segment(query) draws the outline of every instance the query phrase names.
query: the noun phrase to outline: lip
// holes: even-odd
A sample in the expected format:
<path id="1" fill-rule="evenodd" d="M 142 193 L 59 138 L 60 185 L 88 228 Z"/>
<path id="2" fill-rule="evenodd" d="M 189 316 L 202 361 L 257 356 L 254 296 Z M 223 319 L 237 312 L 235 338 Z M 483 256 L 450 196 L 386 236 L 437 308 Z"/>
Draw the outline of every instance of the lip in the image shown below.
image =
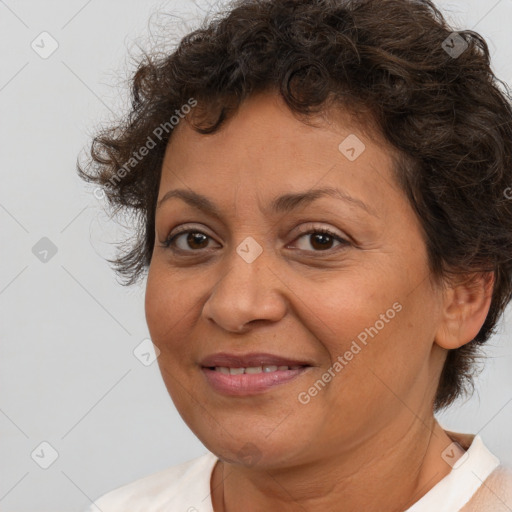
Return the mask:
<path id="1" fill-rule="evenodd" d="M 278 370 L 274 372 L 253 374 L 227 375 L 216 371 L 212 369 L 203 367 L 202 371 L 209 385 L 216 391 L 224 395 L 237 396 L 247 396 L 259 394 L 268 391 L 277 386 L 282 385 L 296 379 L 301 375 L 308 371 L 312 367 L 302 367 L 292 370 Z"/>
<path id="2" fill-rule="evenodd" d="M 267 353 L 252 353 L 244 354 L 216 353 L 206 357 L 199 363 L 203 368 L 226 367 L 230 368 L 251 367 L 255 367 L 264 365 L 287 366 L 312 366 L 312 362 L 305 360 L 298 360 L 290 358 Z"/>
<path id="3" fill-rule="evenodd" d="M 283 384 L 293 381 L 311 368 L 310 362 L 266 353 L 252 353 L 243 355 L 223 353 L 217 353 L 206 357 L 201 362 L 201 370 L 208 384 L 218 393 L 231 396 L 248 396 L 263 393 Z M 229 375 L 215 371 L 215 367 L 239 368 L 244 367 L 257 367 L 265 365 L 299 367 L 294 369 L 282 370 L 252 374 Z"/>

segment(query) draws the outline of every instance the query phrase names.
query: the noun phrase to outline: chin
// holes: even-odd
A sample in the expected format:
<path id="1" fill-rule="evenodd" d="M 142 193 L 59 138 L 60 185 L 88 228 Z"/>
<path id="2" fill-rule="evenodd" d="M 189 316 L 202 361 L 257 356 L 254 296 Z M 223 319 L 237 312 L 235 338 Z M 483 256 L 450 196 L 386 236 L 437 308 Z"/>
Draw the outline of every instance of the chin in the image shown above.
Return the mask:
<path id="1" fill-rule="evenodd" d="M 268 437 L 260 431 L 252 433 L 246 430 L 239 430 L 240 436 L 231 435 L 218 426 L 216 431 L 209 430 L 205 431 L 192 429 L 196 435 L 209 451 L 213 453 L 220 459 L 228 463 L 249 468 L 271 469 L 288 465 L 300 458 L 300 441 L 296 436 L 283 431 L 278 435 Z M 304 452 L 307 448 L 308 443 L 304 444 Z M 216 437 L 211 434 L 219 433 Z"/>

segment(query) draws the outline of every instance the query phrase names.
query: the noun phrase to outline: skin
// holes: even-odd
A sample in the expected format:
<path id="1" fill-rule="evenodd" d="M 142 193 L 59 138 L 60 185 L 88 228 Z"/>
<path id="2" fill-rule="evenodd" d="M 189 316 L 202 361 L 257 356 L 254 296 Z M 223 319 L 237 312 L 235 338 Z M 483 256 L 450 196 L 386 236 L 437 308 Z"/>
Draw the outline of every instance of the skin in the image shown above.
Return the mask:
<path id="1" fill-rule="evenodd" d="M 161 352 L 158 359 L 164 382 L 182 418 L 205 446 L 220 458 L 212 474 L 212 500 L 215 512 L 276 510 L 289 511 L 399 511 L 409 507 L 452 470 L 440 454 L 453 442 L 434 419 L 432 404 L 447 350 L 459 347 L 474 338 L 489 312 L 491 281 L 478 278 L 472 288 L 462 282 L 451 285 L 436 282 L 429 274 L 425 242 L 419 221 L 392 173 L 392 150 L 379 135 L 361 127 L 346 111 L 332 110 L 316 119 L 317 126 L 307 126 L 295 118 L 278 95 L 268 92 L 251 97 L 219 132 L 207 136 L 195 133 L 186 120 L 175 128 L 164 158 L 159 194 L 159 201 L 170 189 L 185 188 L 207 196 L 222 212 L 219 220 L 175 197 L 166 201 L 156 209 L 156 242 L 147 280 L 146 317 L 152 340 Z M 313 367 L 295 380 L 253 397 L 226 397 L 209 387 L 198 364 L 207 355 L 221 351 L 235 353 L 266 352 L 313 361 Z M 306 405 L 297 399 L 325 374 L 364 329 L 374 325 L 397 301 L 402 308 Z M 329 186 L 338 188 L 365 203 L 371 213 L 353 203 L 326 196 L 293 211 L 272 215 L 267 206 L 275 196 Z M 180 254 L 162 246 L 167 237 L 183 225 L 210 237 L 190 245 L 185 234 L 176 241 Z M 348 160 L 337 147 L 353 133 L 367 146 L 355 161 Z M 261 246 L 263 253 L 250 264 L 235 251 L 248 235 Z M 313 228 L 326 228 L 347 242 L 341 243 L 332 237 L 324 250 L 314 235 L 301 234 Z M 241 449 L 252 442 L 253 459 L 241 458 Z"/>

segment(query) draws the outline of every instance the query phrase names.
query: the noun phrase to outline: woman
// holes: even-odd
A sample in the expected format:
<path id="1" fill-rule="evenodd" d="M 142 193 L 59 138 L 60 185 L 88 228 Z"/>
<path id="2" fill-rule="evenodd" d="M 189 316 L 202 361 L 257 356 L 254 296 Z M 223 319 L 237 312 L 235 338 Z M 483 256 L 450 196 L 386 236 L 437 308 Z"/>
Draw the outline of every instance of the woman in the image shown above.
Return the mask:
<path id="1" fill-rule="evenodd" d="M 142 63 L 133 80 L 133 109 L 125 123 L 95 137 L 90 170 L 79 169 L 82 177 L 99 185 L 114 207 L 134 212 L 139 222 L 135 245 L 113 262 L 130 285 L 147 270 L 146 319 L 165 384 L 180 414 L 208 450 L 204 456 L 137 481 L 104 495 L 89 510 L 134 511 L 406 511 L 512 510 L 512 474 L 476 435 L 446 432 L 433 416 L 470 388 L 478 347 L 489 339 L 511 295 L 512 204 L 504 194 L 512 181 L 512 109 L 490 68 L 487 43 L 471 30 L 455 34 L 429 0 L 250 0 L 236 3 L 228 13 L 184 38 L 174 54 Z"/>

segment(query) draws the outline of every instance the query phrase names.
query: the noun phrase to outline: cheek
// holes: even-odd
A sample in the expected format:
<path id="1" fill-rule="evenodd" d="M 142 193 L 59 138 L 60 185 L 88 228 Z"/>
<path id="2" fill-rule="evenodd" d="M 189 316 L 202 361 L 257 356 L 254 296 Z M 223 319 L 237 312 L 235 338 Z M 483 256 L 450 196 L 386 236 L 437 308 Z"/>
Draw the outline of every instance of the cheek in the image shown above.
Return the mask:
<path id="1" fill-rule="evenodd" d="M 158 348 L 160 352 L 157 360 L 163 380 L 171 398 L 178 406 L 179 410 L 188 408 L 186 404 L 190 401 L 187 390 L 182 384 L 188 380 L 187 372 L 189 369 L 182 363 L 189 349 L 187 344 L 179 341 L 185 339 L 191 328 L 190 324 L 193 313 L 189 308 L 194 306 L 190 303 L 190 298 L 183 293 L 183 287 L 175 274 L 168 269 L 152 263 L 148 273 L 145 295 L 145 311 L 146 321 L 152 341 Z"/>
<path id="2" fill-rule="evenodd" d="M 165 371 L 175 371 L 184 372 L 183 376 L 194 369 L 194 362 L 199 348 L 197 344 L 190 344 L 190 340 L 196 338 L 195 334 L 198 327 L 207 290 L 205 286 L 206 281 L 201 274 L 191 278 L 191 274 L 179 269 L 175 269 L 157 262 L 149 269 L 145 297 L 145 311 L 146 321 L 152 341 L 160 349 L 160 355 L 158 359 L 161 369 Z"/>
<path id="3" fill-rule="evenodd" d="M 401 314 L 396 310 L 401 308 L 396 304 L 400 298 L 400 283 L 386 282 L 382 280 L 377 288 L 373 281 L 377 277 L 367 271 L 364 280 L 360 274 L 354 275 L 346 275 L 339 279 L 328 282 L 303 287 L 302 301 L 307 305 L 302 318 L 309 317 L 311 322 L 310 329 L 321 337 L 329 347 L 329 351 L 333 357 L 339 355 L 346 351 L 352 339 L 360 339 L 363 343 L 365 338 L 369 336 L 368 331 L 374 332 L 373 328 L 377 322 L 378 332 L 389 330 L 388 325 L 393 322 Z"/>
<path id="4" fill-rule="evenodd" d="M 338 361 L 338 365 L 333 370 L 336 375 L 344 375 L 343 379 L 337 379 L 334 388 L 353 379 L 361 383 L 363 377 L 370 377 L 369 388 L 382 385 L 371 376 L 370 369 L 391 384 L 399 380 L 402 384 L 411 379 L 428 359 L 436 327 L 435 298 L 426 282 L 414 289 L 404 268 L 393 271 L 389 266 L 387 272 L 381 272 L 378 266 L 353 275 L 345 274 L 342 279 L 327 281 L 319 285 L 302 287 L 301 301 L 297 301 L 297 305 L 304 304 L 299 314 L 309 331 L 320 341 L 326 355 L 322 370 L 326 370 Z M 429 319 L 425 317 L 425 310 L 430 311 Z"/>
<path id="5" fill-rule="evenodd" d="M 145 312 L 146 320 L 153 342 L 156 342 L 157 334 L 164 326 L 163 324 L 168 321 L 168 316 L 163 312 L 167 309 L 165 303 L 167 299 L 166 294 L 163 293 L 163 289 L 158 278 L 158 273 L 154 266 L 150 266 L 147 281 L 145 293 Z"/>
<path id="6" fill-rule="evenodd" d="M 145 294 L 145 309 L 146 321 L 154 343 L 158 345 L 168 341 L 174 332 L 179 329 L 187 312 L 186 287 L 181 285 L 172 272 L 165 270 L 158 265 L 153 263 L 149 270 Z"/>

